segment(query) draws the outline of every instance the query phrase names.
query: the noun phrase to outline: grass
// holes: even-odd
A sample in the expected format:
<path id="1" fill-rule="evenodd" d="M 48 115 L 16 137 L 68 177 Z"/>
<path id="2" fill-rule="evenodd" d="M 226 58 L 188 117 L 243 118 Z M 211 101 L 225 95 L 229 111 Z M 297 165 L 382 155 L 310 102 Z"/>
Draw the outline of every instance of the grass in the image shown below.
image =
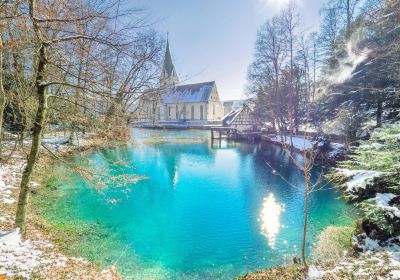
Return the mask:
<path id="1" fill-rule="evenodd" d="M 306 275 L 304 267 L 299 265 L 290 265 L 286 266 L 280 266 L 271 268 L 266 270 L 262 270 L 247 274 L 243 276 L 238 277 L 237 280 L 298 280 L 305 279 Z"/>
<path id="2" fill-rule="evenodd" d="M 356 231 L 354 227 L 336 226 L 329 226 L 319 235 L 317 245 L 312 253 L 312 257 L 313 261 L 317 263 L 322 262 L 337 262 L 346 254 L 344 253 L 352 250 L 351 242 L 354 235 Z"/>
<path id="3" fill-rule="evenodd" d="M 312 252 L 312 261 L 308 265 L 319 264 L 323 264 L 324 267 L 334 267 L 335 263 L 339 262 L 345 255 L 345 252 L 350 252 L 352 249 L 351 244 L 351 240 L 356 231 L 356 227 L 334 226 L 329 226 L 320 234 L 316 248 Z M 243 276 L 237 278 L 237 280 L 299 280 L 306 278 L 306 273 L 304 267 L 301 265 L 290 264 L 292 265 L 280 266 L 249 273 Z"/>
<path id="4" fill-rule="evenodd" d="M 109 267 L 111 262 L 106 259 L 98 259 L 99 251 L 104 250 L 104 246 L 107 246 L 108 250 L 112 250 L 115 244 L 106 244 L 102 243 L 103 247 L 99 248 L 97 245 L 99 240 L 104 239 L 106 230 L 99 223 L 87 223 L 74 220 L 56 219 L 57 214 L 52 207 L 53 203 L 62 198 L 64 194 L 60 188 L 61 180 L 56 174 L 62 174 L 65 168 L 59 168 L 49 169 L 49 173 L 40 179 L 41 186 L 31 197 L 29 208 L 30 215 L 29 220 L 30 228 L 37 230 L 45 236 L 49 240 L 56 245 L 57 251 L 72 259 L 62 271 L 51 271 L 56 279 L 70 279 L 71 275 L 77 275 L 72 279 L 80 279 L 87 273 L 92 276 L 87 279 L 99 279 L 100 273 L 103 267 Z M 73 257 L 84 257 L 89 262 L 81 262 Z M 119 279 L 119 275 L 116 275 L 115 279 Z M 31 279 L 43 279 L 33 277 Z"/>
<path id="5" fill-rule="evenodd" d="M 72 279 L 81 279 L 86 276 L 90 279 L 99 279 L 102 265 L 111 263 L 107 260 L 94 260 L 94 256 L 98 254 L 96 250 L 105 249 L 96 247 L 96 240 L 103 238 L 105 231 L 100 224 L 54 219 L 57 215 L 52 206 L 56 201 L 62 199 L 65 194 L 61 189 L 61 184 L 65 184 L 72 182 L 69 174 L 74 171 L 60 163 L 58 160 L 47 155 L 41 157 L 40 161 L 36 168 L 34 180 L 40 183 L 40 187 L 32 192 L 28 212 L 30 213 L 28 222 L 32 231 L 38 231 L 49 240 L 56 245 L 56 249 L 64 255 L 71 258 L 66 267 L 58 271 L 52 270 L 49 272 L 54 274 L 51 279 Z M 60 157 L 64 159 L 78 153 L 84 156 L 96 150 L 102 150 L 113 146 L 122 146 L 127 143 L 117 142 L 111 144 L 94 141 L 88 145 L 78 148 L 73 148 L 60 154 Z M 84 257 L 89 262 L 82 262 L 73 257 Z M 119 275 L 115 274 L 111 279 L 119 279 Z M 113 244 L 107 244 L 111 251 Z M 32 279 L 42 279 L 36 278 L 32 274 Z"/>

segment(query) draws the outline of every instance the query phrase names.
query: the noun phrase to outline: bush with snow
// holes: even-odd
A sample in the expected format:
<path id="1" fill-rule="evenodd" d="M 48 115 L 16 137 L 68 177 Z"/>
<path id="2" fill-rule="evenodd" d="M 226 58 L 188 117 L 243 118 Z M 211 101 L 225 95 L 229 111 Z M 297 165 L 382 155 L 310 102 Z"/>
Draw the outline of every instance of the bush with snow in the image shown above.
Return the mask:
<path id="1" fill-rule="evenodd" d="M 364 217 L 363 228 L 367 233 L 372 235 L 376 238 L 383 239 L 400 236 L 400 143 L 399 139 L 400 131 L 400 124 L 395 124 L 374 130 L 369 140 L 361 141 L 361 145 L 352 149 L 352 154 L 349 159 L 339 164 L 340 168 L 333 171 L 329 176 L 343 191 L 343 197 L 352 202 L 362 211 Z"/>

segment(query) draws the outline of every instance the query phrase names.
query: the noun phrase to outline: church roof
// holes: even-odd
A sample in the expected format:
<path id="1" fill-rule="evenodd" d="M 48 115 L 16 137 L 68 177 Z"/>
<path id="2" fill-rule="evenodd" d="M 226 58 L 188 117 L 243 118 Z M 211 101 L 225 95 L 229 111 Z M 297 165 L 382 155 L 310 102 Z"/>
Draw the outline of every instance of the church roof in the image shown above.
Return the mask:
<path id="1" fill-rule="evenodd" d="M 174 70 L 174 66 L 173 64 L 171 55 L 169 46 L 169 42 L 167 39 L 167 44 L 166 49 L 164 61 L 164 69 L 169 77 L 171 76 Z"/>
<path id="2" fill-rule="evenodd" d="M 163 103 L 167 104 L 176 103 L 184 103 L 203 102 L 207 102 L 212 92 L 213 87 L 215 86 L 215 82 L 214 81 L 210 82 L 200 83 L 194 84 L 182 85 L 174 87 L 171 91 L 166 92 L 162 95 Z"/>

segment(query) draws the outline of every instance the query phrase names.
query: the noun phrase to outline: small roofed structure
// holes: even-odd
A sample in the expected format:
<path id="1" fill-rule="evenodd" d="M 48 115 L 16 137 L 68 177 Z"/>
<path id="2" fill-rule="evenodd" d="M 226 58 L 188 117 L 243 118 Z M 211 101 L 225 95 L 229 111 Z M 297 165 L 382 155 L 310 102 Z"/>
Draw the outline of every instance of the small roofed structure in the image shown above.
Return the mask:
<path id="1" fill-rule="evenodd" d="M 249 105 L 243 104 L 241 108 L 234 110 L 229 113 L 222 119 L 223 127 L 227 127 L 234 128 L 239 132 L 250 132 L 259 131 L 261 127 L 261 123 L 254 115 L 252 110 Z"/>

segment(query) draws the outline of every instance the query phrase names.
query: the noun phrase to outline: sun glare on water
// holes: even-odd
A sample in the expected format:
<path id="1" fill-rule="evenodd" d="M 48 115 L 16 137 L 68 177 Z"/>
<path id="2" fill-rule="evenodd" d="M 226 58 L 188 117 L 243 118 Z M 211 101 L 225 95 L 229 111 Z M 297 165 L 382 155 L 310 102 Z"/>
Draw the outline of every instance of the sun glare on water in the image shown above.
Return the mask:
<path id="1" fill-rule="evenodd" d="M 280 218 L 281 214 L 284 210 L 284 205 L 277 202 L 273 194 L 269 194 L 269 196 L 264 198 L 259 220 L 261 224 L 261 233 L 267 237 L 269 246 L 274 247 L 276 240 L 276 236 L 282 226 L 280 222 Z"/>

